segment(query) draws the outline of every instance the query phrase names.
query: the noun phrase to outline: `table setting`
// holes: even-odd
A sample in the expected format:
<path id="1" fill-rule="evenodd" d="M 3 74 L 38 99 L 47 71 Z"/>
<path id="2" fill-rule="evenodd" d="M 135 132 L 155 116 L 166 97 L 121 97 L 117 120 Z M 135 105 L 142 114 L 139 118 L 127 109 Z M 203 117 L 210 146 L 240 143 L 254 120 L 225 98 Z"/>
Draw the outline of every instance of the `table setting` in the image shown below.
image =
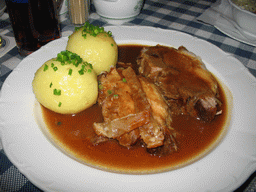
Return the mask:
<path id="1" fill-rule="evenodd" d="M 247 31 L 239 26 L 233 16 L 230 0 L 148 0 L 140 1 L 131 7 L 133 15 L 117 7 L 110 14 L 108 10 L 110 1 L 104 0 L 105 6 L 100 0 L 84 1 L 87 12 L 80 18 L 68 6 L 68 0 L 64 0 L 61 6 L 59 16 L 60 38 L 57 38 L 31 53 L 23 52 L 17 47 L 12 26 L 7 9 L 0 17 L 0 35 L 2 39 L 0 50 L 0 156 L 0 191 L 6 192 L 25 191 L 37 192 L 46 191 L 198 191 L 240 191 L 249 192 L 256 191 L 256 122 L 255 107 L 256 85 L 256 33 Z M 146 44 L 150 45 L 161 44 L 177 47 L 184 46 L 203 59 L 208 69 L 227 85 L 233 95 L 233 106 L 229 129 L 215 147 L 201 158 L 183 167 L 161 173 L 145 174 L 124 174 L 107 171 L 88 166 L 67 155 L 49 140 L 37 125 L 41 122 L 34 117 L 38 112 L 35 104 L 35 98 L 32 92 L 31 84 L 35 72 L 43 63 L 64 49 L 70 36 L 76 29 L 86 21 L 93 25 L 102 27 L 112 32 L 114 38 L 118 44 L 128 43 L 133 44 Z M 131 8 L 126 4 L 126 9 Z"/>

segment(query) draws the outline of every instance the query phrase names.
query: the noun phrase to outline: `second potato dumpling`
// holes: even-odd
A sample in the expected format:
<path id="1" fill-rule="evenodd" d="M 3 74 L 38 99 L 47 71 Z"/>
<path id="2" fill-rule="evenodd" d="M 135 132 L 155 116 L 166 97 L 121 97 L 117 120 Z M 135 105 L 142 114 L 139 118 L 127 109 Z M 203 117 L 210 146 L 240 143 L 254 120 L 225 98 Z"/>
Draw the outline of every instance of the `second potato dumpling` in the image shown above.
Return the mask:
<path id="1" fill-rule="evenodd" d="M 67 50 L 77 54 L 84 60 L 92 64 L 95 71 L 98 75 L 105 71 L 109 71 L 111 67 L 113 67 L 116 65 L 118 57 L 118 49 L 116 43 L 112 37 L 110 32 L 106 32 L 103 27 L 100 28 L 96 26 L 87 23 L 75 31 L 69 38 L 66 49 Z"/>

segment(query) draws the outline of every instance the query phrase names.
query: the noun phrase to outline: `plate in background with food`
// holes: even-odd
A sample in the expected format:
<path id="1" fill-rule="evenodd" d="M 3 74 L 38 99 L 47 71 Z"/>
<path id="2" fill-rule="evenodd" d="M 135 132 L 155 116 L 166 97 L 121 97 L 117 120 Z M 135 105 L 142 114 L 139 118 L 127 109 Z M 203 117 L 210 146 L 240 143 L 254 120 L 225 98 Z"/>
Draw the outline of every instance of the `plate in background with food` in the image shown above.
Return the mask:
<path id="1" fill-rule="evenodd" d="M 201 151 L 202 156 L 196 155 L 193 160 L 175 168 L 162 169 L 156 170 L 162 157 L 147 154 L 147 157 L 156 157 L 159 161 L 154 160 L 155 166 L 146 169 L 153 169 L 153 172 L 133 172 L 107 169 L 108 167 L 120 165 L 114 163 L 117 158 L 113 158 L 113 164 L 106 167 L 97 167 L 97 160 L 93 159 L 96 165 L 85 163 L 61 146 L 52 133 L 42 132 L 41 130 L 48 130 L 41 115 L 41 106 L 36 100 L 32 90 L 32 82 L 34 78 L 34 73 L 47 61 L 55 57 L 59 52 L 64 50 L 67 44 L 68 38 L 62 38 L 50 43 L 28 57 L 15 69 L 5 82 L 2 89 L 1 102 L 2 107 L 6 108 L 6 113 L 1 115 L 2 123 L 1 132 L 4 149 L 9 158 L 29 180 L 42 189 L 48 191 L 77 191 L 81 190 L 106 191 L 164 191 L 170 189 L 177 191 L 205 191 L 213 189 L 226 191 L 236 189 L 255 169 L 254 159 L 255 151 L 254 132 L 253 111 L 255 107 L 253 100 L 255 93 L 255 79 L 238 60 L 220 50 L 220 49 L 209 43 L 180 32 L 148 27 L 106 27 L 106 31 L 111 31 L 114 39 L 121 50 L 128 50 L 135 45 L 154 46 L 158 44 L 177 48 L 183 45 L 188 50 L 201 57 L 207 68 L 231 93 L 231 97 L 227 96 L 227 102 L 233 96 L 233 106 L 232 113 L 226 116 L 231 117 L 230 126 L 218 135 L 211 144 L 205 148 L 209 149 Z M 79 130 L 73 130 L 70 137 L 64 134 L 63 138 L 69 137 L 69 140 L 77 140 L 77 135 L 81 137 Z M 107 142 L 109 147 L 104 150 L 111 152 L 111 146 L 115 148 L 116 141 Z M 127 160 L 135 150 L 125 148 Z M 137 158 L 138 164 L 147 164 L 147 158 Z M 119 155 L 126 156 L 123 149 L 112 155 Z M 68 142 L 74 147 L 81 148 L 74 142 Z M 92 113 L 88 113 L 89 118 L 96 118 Z M 111 156 L 106 156 L 100 158 L 111 159 Z M 96 146 L 90 150 L 95 153 Z M 114 100 L 117 94 L 112 94 Z M 56 126 L 60 122 L 62 121 L 56 121 Z M 136 170 L 135 165 L 130 166 Z M 125 166 L 129 166 L 127 161 Z M 105 145 L 102 143 L 97 146 Z"/>
<path id="2" fill-rule="evenodd" d="M 236 0 L 228 0 L 227 2 L 223 1 L 221 5 L 219 6 L 225 7 L 225 11 L 221 11 L 222 16 L 218 17 L 218 20 L 214 25 L 216 28 L 225 34 L 237 40 L 250 45 L 255 46 L 256 44 L 256 30 L 255 25 L 256 15 L 255 11 L 256 5 L 255 1 L 251 0 L 244 1 Z"/>

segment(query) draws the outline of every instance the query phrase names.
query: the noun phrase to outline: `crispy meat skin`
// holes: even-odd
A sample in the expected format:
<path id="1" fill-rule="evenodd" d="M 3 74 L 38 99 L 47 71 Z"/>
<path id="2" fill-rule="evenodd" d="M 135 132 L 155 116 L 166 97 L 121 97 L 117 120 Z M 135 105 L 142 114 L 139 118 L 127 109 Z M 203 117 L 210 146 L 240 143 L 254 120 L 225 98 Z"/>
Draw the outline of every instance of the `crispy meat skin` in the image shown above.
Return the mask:
<path id="1" fill-rule="evenodd" d="M 146 47 L 142 50 L 137 62 L 139 66 L 139 73 L 143 76 L 153 81 L 166 99 L 173 114 L 188 114 L 194 117 L 207 121 L 213 120 L 217 112 L 218 85 L 216 80 L 206 68 L 204 64 L 199 57 L 190 52 L 184 47 L 180 47 L 177 49 L 158 45 L 153 47 Z"/>

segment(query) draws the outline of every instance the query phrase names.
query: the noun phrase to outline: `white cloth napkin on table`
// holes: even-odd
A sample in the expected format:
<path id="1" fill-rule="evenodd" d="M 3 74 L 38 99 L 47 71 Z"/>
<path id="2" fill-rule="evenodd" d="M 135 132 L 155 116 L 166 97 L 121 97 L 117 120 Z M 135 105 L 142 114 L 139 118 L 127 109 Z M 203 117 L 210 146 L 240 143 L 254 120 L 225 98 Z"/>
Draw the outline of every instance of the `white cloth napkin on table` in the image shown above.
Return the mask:
<path id="1" fill-rule="evenodd" d="M 230 5 L 228 1 L 226 0 L 217 0 L 215 3 L 202 14 L 196 19 L 198 20 L 211 25 L 216 25 L 214 24 L 220 23 L 225 24 L 225 22 L 227 21 L 220 17 L 220 13 L 221 14 L 233 20 L 232 14 L 232 10 Z"/>

